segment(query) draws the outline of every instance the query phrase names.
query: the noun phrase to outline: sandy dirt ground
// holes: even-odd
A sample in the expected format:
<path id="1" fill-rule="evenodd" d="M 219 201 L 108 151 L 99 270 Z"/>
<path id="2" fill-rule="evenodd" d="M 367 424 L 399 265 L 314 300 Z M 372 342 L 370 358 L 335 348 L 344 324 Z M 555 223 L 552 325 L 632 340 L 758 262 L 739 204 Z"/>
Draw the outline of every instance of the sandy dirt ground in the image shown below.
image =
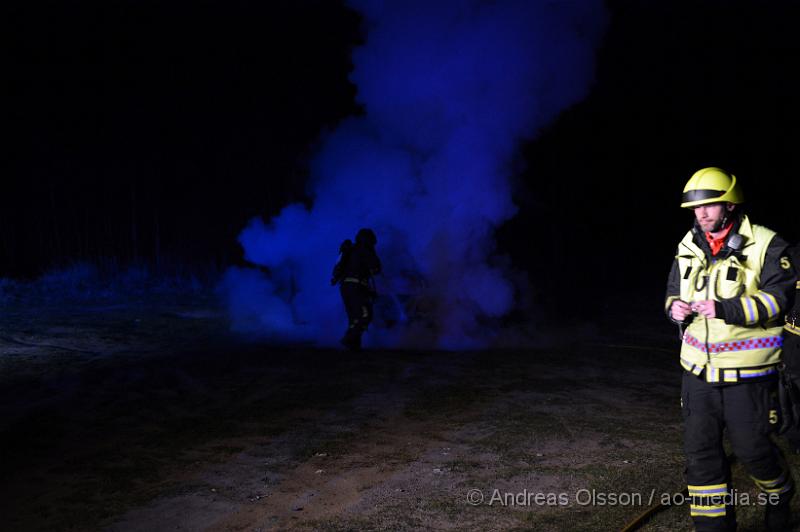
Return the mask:
<path id="1" fill-rule="evenodd" d="M 81 309 L 28 309 L 5 313 L 0 324 L 0 411 L 2 488 L 0 506 L 4 530 L 214 530 L 618 530 L 652 504 L 683 490 L 677 342 L 669 323 L 642 318 L 636 327 L 608 325 L 555 332 L 546 343 L 525 349 L 460 352 L 416 351 L 364 351 L 359 353 L 245 343 L 229 335 L 223 315 L 209 308 L 137 306 Z M 690 530 L 687 507 L 679 502 L 653 517 L 643 530 Z M 744 506 L 739 513 L 743 530 L 758 530 L 762 508 Z M 737 486 L 755 493 L 744 472 L 736 471 Z"/>

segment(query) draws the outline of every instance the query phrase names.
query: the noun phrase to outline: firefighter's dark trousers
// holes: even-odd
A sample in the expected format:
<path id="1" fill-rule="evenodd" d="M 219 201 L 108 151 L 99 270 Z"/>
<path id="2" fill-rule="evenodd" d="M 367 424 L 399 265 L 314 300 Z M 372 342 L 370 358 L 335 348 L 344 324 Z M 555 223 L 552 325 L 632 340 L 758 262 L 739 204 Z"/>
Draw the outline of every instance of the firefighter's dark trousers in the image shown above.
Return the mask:
<path id="1" fill-rule="evenodd" d="M 361 337 L 363 333 L 367 328 L 373 317 L 373 296 L 371 290 L 359 282 L 341 282 L 340 291 L 348 317 L 348 328 L 341 342 L 351 349 L 359 349 L 361 346 Z"/>
<path id="2" fill-rule="evenodd" d="M 793 484 L 791 476 L 770 436 L 778 420 L 774 404 L 775 381 L 743 382 L 724 385 L 707 383 L 703 378 L 684 371 L 681 395 L 685 428 L 684 443 L 691 515 L 697 531 L 736 530 L 734 505 L 737 492 L 732 490 L 730 468 L 723 446 L 723 430 L 726 428 L 733 452 L 762 492 L 764 500 L 787 499 L 793 494 Z"/>

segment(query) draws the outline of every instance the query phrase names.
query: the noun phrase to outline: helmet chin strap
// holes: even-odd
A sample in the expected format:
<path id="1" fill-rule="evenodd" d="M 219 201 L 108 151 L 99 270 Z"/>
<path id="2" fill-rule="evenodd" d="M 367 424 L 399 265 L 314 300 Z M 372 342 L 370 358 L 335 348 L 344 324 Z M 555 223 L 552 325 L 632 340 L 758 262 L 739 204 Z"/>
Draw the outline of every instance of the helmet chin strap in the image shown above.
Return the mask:
<path id="1" fill-rule="evenodd" d="M 718 232 L 723 229 L 726 225 L 728 220 L 728 217 L 727 212 L 723 217 L 714 227 L 711 231 L 708 232 L 713 233 L 714 233 Z"/>
<path id="2" fill-rule="evenodd" d="M 729 211 L 726 209 L 724 214 L 721 220 L 716 224 L 713 229 L 708 232 L 712 233 L 716 233 L 725 228 L 732 215 L 734 211 Z"/>

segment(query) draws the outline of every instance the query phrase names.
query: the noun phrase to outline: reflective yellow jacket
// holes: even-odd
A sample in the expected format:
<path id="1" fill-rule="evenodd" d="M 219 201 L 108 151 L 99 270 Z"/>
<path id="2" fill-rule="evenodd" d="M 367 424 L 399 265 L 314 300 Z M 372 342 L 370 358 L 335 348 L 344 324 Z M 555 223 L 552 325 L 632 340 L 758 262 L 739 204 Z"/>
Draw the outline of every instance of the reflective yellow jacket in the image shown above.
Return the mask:
<path id="1" fill-rule="evenodd" d="M 734 382 L 771 373 L 781 354 L 781 335 L 786 304 L 795 284 L 791 263 L 786 253 L 787 244 L 771 230 L 751 223 L 744 215 L 728 236 L 725 247 L 713 257 L 704 235 L 697 227 L 687 233 L 679 244 L 668 285 L 666 305 L 667 314 L 672 303 L 678 299 L 688 302 L 703 300 L 715 300 L 717 318 L 710 319 L 695 315 L 684 330 L 680 355 L 681 364 L 687 370 L 699 375 L 705 370 L 705 378 L 710 382 Z M 741 234 L 741 243 L 737 245 L 734 239 Z"/>

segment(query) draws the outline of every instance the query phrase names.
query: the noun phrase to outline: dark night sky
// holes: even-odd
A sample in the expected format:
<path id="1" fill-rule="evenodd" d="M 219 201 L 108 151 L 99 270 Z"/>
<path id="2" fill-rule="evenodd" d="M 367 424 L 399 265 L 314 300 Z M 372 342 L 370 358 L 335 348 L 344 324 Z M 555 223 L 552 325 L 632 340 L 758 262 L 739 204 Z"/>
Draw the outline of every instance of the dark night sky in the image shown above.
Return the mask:
<path id="1" fill-rule="evenodd" d="M 350 49 L 359 39 L 359 18 L 336 2 L 153 2 L 125 1 L 117 2 L 19 3 L 7 21 L 14 26 L 13 68 L 7 73 L 14 96 L 9 100 L 7 128 L 14 138 L 10 164 L 11 183 L 2 200 L 0 249 L 5 258 L 1 273 L 26 274 L 51 265 L 53 260 L 82 256 L 116 255 L 126 261 L 136 257 L 152 259 L 158 244 L 160 254 L 179 260 L 229 262 L 239 255 L 235 237 L 251 216 L 275 214 L 285 203 L 303 198 L 307 159 L 320 132 L 355 111 L 354 88 L 347 80 Z"/>
<path id="2" fill-rule="evenodd" d="M 240 261 L 236 235 L 251 216 L 275 214 L 286 202 L 303 200 L 308 158 L 321 132 L 358 110 L 348 78 L 350 49 L 361 40 L 359 17 L 336 1 L 243 2 L 129 1 L 105 2 L 19 2 L 3 9 L 13 56 L 3 75 L 12 95 L 5 99 L 4 125 L 12 140 L 5 150 L 0 216 L 0 275 L 30 275 L 69 259 L 117 256 L 121 261 L 162 259 L 220 265 Z M 518 180 L 519 216 L 499 232 L 500 246 L 530 275 L 567 288 L 542 297 L 586 297 L 586 289 L 660 296 L 675 244 L 688 226 L 690 215 L 678 207 L 681 187 L 695 169 L 715 164 L 727 168 L 741 177 L 754 219 L 797 241 L 800 237 L 794 209 L 798 197 L 796 148 L 800 145 L 800 47 L 795 26 L 800 10 L 795 2 L 638 2 L 609 0 L 611 23 L 598 54 L 596 82 L 589 96 L 562 116 L 523 150 L 528 166 Z M 528 233 L 534 226 L 547 228 L 534 240 Z"/>

